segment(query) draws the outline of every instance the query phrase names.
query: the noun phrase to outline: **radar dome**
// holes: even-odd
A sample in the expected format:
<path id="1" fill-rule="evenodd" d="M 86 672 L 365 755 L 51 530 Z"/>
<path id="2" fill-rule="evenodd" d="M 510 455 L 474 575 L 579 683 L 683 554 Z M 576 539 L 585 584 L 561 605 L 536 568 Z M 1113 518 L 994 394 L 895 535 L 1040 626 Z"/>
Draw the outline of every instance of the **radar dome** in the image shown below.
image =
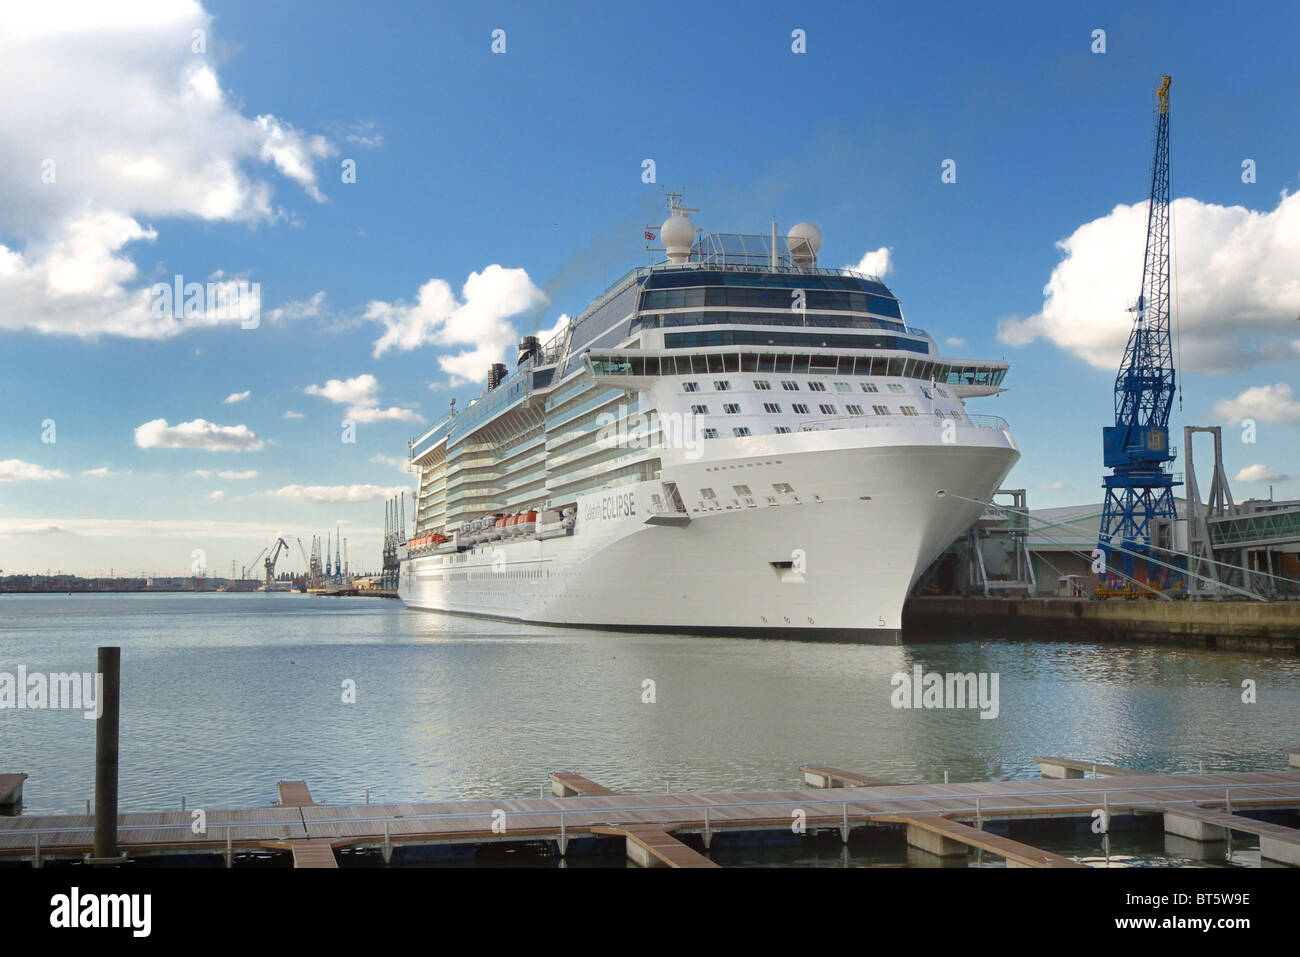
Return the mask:
<path id="1" fill-rule="evenodd" d="M 811 223 L 801 222 L 791 228 L 786 238 L 786 244 L 791 254 L 797 263 L 802 266 L 811 266 L 815 264 L 817 255 L 822 242 L 822 237 L 818 228 Z"/>
<path id="2" fill-rule="evenodd" d="M 660 238 L 663 243 L 670 262 L 678 263 L 687 261 L 695 238 L 695 229 L 689 217 L 683 213 L 675 212 L 664 223 L 660 230 Z"/>

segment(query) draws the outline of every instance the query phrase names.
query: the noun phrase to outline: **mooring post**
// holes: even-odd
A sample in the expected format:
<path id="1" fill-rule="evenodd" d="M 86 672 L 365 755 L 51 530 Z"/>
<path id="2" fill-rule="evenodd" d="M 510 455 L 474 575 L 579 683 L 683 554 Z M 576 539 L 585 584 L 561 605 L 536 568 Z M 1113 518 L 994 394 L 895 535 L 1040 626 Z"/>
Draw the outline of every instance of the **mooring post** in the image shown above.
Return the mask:
<path id="1" fill-rule="evenodd" d="M 390 827 L 389 822 L 385 822 L 384 827 L 384 841 L 382 847 L 382 854 L 385 865 L 391 864 L 392 850 L 393 850 L 390 838 Z"/>
<path id="2" fill-rule="evenodd" d="M 704 808 L 704 829 L 703 840 L 706 851 L 711 848 L 711 837 L 712 839 L 710 820 L 710 810 L 708 804 Z"/>
<path id="3" fill-rule="evenodd" d="M 99 697 L 102 708 L 96 727 L 95 803 L 94 810 L 93 857 L 102 860 L 117 857 L 117 828 L 120 686 L 120 647 L 100 645 L 98 652 Z"/>
<path id="4" fill-rule="evenodd" d="M 976 829 L 981 831 L 983 826 L 980 799 L 977 795 L 975 800 L 976 810 Z"/>
<path id="5" fill-rule="evenodd" d="M 842 843 L 847 845 L 849 838 L 849 826 L 847 814 L 847 800 L 842 804 L 842 820 L 841 831 Z"/>
<path id="6" fill-rule="evenodd" d="M 233 849 L 231 831 L 231 825 L 225 826 L 225 847 L 224 856 L 227 869 L 233 868 Z"/>
<path id="7" fill-rule="evenodd" d="M 369 804 L 370 790 L 368 787 L 365 791 L 365 805 L 368 806 Z"/>
<path id="8" fill-rule="evenodd" d="M 181 805 L 181 810 L 184 814 L 186 810 L 186 796 L 182 794 Z"/>
<path id="9" fill-rule="evenodd" d="M 1232 809 L 1230 793 L 1230 788 L 1225 788 L 1225 810 L 1228 815 L 1233 814 Z"/>
<path id="10" fill-rule="evenodd" d="M 560 836 L 558 842 L 559 855 L 563 858 L 566 854 L 568 842 L 566 832 L 564 812 L 560 812 Z"/>
<path id="11" fill-rule="evenodd" d="M 944 771 L 944 783 L 945 785 L 949 784 L 949 772 L 946 768 Z"/>

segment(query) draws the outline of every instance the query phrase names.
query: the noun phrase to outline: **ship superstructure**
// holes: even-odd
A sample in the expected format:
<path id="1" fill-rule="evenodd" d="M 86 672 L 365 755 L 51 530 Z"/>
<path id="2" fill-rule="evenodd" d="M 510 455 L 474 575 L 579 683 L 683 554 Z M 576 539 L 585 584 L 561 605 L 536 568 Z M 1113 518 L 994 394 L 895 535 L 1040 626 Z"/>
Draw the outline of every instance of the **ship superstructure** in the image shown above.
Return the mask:
<path id="1" fill-rule="evenodd" d="M 514 369 L 492 366 L 486 393 L 409 444 L 410 463 L 419 474 L 414 533 L 400 548 L 399 594 L 412 607 L 556 624 L 651 630 L 898 639 L 903 599 L 926 565 L 974 520 L 1019 456 L 1004 420 L 967 413 L 964 400 L 1000 392 L 1006 363 L 942 358 L 931 335 L 905 322 L 897 297 L 876 277 L 816 265 L 821 236 L 814 226 L 799 223 L 786 235 L 698 234 L 674 195 L 670 215 L 660 230 L 667 261 L 627 272 L 549 342 L 524 337 Z"/>

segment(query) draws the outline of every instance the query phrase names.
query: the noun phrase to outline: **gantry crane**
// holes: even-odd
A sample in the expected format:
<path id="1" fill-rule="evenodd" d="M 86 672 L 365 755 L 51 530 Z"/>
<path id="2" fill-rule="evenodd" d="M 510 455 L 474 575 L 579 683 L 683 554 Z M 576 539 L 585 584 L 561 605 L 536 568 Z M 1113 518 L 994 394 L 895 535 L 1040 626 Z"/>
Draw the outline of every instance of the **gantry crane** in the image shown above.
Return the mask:
<path id="1" fill-rule="evenodd" d="M 1106 491 L 1098 545 L 1106 557 L 1108 578 L 1132 580 L 1135 556 L 1151 554 L 1153 524 L 1158 520 L 1173 521 L 1177 515 L 1172 490 L 1176 484 L 1168 466 L 1175 456 L 1170 449 L 1168 424 L 1176 387 L 1170 323 L 1170 209 L 1169 150 L 1170 76 L 1164 75 L 1157 89 L 1155 142 L 1142 287 L 1134 310 L 1133 325 L 1114 388 L 1115 425 L 1103 428 L 1104 466 L 1112 471 L 1102 479 Z"/>

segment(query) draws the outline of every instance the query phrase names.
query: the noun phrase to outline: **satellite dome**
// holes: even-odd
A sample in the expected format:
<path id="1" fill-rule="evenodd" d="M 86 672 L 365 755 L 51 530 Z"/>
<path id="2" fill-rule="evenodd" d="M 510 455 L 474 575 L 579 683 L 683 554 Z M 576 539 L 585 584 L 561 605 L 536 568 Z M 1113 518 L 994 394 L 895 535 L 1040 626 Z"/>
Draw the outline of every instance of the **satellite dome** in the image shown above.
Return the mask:
<path id="1" fill-rule="evenodd" d="M 687 262 L 695 236 L 695 229 L 688 215 L 675 211 L 663 224 L 660 230 L 660 238 L 664 245 L 669 261 L 674 263 Z"/>
<path id="2" fill-rule="evenodd" d="M 797 263 L 802 266 L 815 266 L 816 258 L 822 242 L 822 237 L 818 228 L 811 223 L 801 222 L 791 228 L 786 238 L 786 244 L 791 254 Z"/>

